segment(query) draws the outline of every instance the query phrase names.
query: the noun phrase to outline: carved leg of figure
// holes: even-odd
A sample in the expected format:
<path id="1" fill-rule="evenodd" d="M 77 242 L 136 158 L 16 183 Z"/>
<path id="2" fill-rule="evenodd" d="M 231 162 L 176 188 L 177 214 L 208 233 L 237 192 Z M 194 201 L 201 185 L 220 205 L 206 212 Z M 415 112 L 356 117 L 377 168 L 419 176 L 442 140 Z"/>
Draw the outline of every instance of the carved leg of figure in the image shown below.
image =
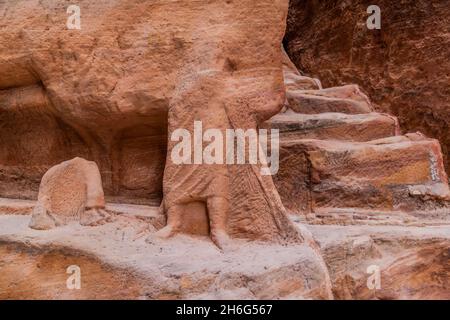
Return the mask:
<path id="1" fill-rule="evenodd" d="M 179 231 L 181 224 L 183 216 L 184 208 L 183 210 L 183 205 L 174 205 L 167 209 L 167 225 L 155 234 L 157 237 L 165 239 L 171 237 L 176 233 Z"/>
<path id="2" fill-rule="evenodd" d="M 214 196 L 207 199 L 207 204 L 210 227 L 211 238 L 214 243 L 221 249 L 226 249 L 229 245 L 231 241 L 227 233 L 228 204 L 228 200 L 223 197 Z"/>

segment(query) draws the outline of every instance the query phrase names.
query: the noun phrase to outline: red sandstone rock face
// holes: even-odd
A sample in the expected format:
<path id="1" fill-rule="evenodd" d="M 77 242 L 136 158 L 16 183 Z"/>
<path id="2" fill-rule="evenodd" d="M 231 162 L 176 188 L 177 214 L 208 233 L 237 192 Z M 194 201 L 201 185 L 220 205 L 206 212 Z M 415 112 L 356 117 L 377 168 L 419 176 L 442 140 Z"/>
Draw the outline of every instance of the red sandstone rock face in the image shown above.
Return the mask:
<path id="1" fill-rule="evenodd" d="M 333 87 L 302 74 L 280 49 L 288 1 L 199 2 L 195 1 L 160 2 L 132 1 L 100 2 L 82 1 L 84 28 L 80 31 L 65 31 L 65 4 L 61 1 L 7 1 L 1 26 L 6 37 L 0 39 L 0 153 L 0 196 L 32 198 L 43 175 L 38 202 L 0 199 L 0 264 L 6 266 L 0 275 L 0 298 L 18 298 L 281 299 L 356 299 L 360 298 L 387 299 L 448 298 L 449 190 L 439 142 L 419 134 L 401 135 L 397 117 L 375 112 L 369 98 L 357 85 Z M 167 136 L 180 127 L 191 131 L 194 120 L 201 120 L 205 128 L 232 129 L 277 128 L 281 134 L 280 172 L 274 178 L 261 176 L 258 165 L 178 165 L 164 155 L 174 149 L 174 141 L 167 142 Z M 66 265 L 76 263 L 84 270 L 83 291 L 66 291 Z M 366 285 L 368 266 L 380 267 L 383 280 L 381 289 L 372 290 Z M 163 192 L 164 198 L 161 208 L 126 204 L 134 201 L 159 203 Z M 104 205 L 102 179 L 108 194 L 123 203 Z M 90 212 L 101 209 L 111 223 L 103 224 Z M 78 158 L 61 163 L 44 174 L 51 165 L 77 156 L 93 159 L 95 163 Z"/>
<path id="2" fill-rule="evenodd" d="M 369 141 L 397 135 L 399 130 L 398 124 L 395 118 L 385 114 L 371 113 L 366 114 L 350 115 L 339 113 L 324 113 L 312 115 L 287 112 L 275 116 L 266 122 L 267 127 L 279 129 L 282 140 L 307 139 L 332 140 L 357 141 Z"/>
<path id="3" fill-rule="evenodd" d="M 115 208 L 117 216 L 113 223 L 91 228 L 73 225 L 44 232 L 32 230 L 27 227 L 29 217 L 18 215 L 3 215 L 0 209 L 0 248 L 2 268 L 0 275 L 0 299 L 329 299 L 333 297 L 337 299 L 449 299 L 450 274 L 448 268 L 450 237 L 448 222 L 438 219 L 426 221 L 422 216 L 415 227 L 404 224 L 392 226 L 393 216 L 377 225 L 308 225 L 319 244 L 330 274 L 333 296 L 330 295 L 325 273 L 313 252 L 305 246 L 278 246 L 250 243 L 239 243 L 231 250 L 222 253 L 204 239 L 183 236 L 160 242 L 146 242 L 143 237 L 148 234 L 144 212 L 122 206 Z M 68 290 L 66 285 L 69 275 L 65 272 L 70 264 L 81 267 L 81 290 Z M 370 265 L 380 269 L 380 289 L 373 290 L 366 285 L 371 274 L 366 271 Z M 363 219 L 359 224 L 368 224 Z M 17 201 L 9 205 L 18 206 Z M 379 216 L 376 212 L 371 218 Z"/>
<path id="4" fill-rule="evenodd" d="M 398 136 L 363 143 L 359 142 L 351 142 L 298 139 L 287 139 L 281 143 L 281 154 L 280 173 L 275 178 L 275 182 L 286 207 L 294 212 L 313 213 L 321 208 L 356 208 L 363 209 L 412 211 L 417 210 L 432 210 L 445 206 L 450 197 L 446 174 L 441 161 L 437 160 L 441 157 L 439 142 L 431 139 Z"/>
<path id="5" fill-rule="evenodd" d="M 82 25 L 82 30 L 70 30 L 66 29 L 67 13 L 67 4 L 62 1 L 31 2 L 27 1 L 3 1 L 0 7 L 5 14 L 1 22 L 1 33 L 0 48 L 2 63 L 0 69 L 0 103 L 1 107 L 0 162 L 2 181 L 1 192 L 3 196 L 32 198 L 37 196 L 40 177 L 52 166 L 77 156 L 95 161 L 99 166 L 107 194 L 118 197 L 145 198 L 149 201 L 160 201 L 162 194 L 162 178 L 165 160 L 168 103 L 171 80 L 182 62 L 173 55 L 171 63 L 159 63 L 157 58 L 166 55 L 165 51 L 172 49 L 177 38 L 170 30 L 163 34 L 153 22 L 161 12 L 167 10 L 164 6 L 151 10 L 142 3 L 118 2 L 111 4 L 80 1 Z"/>
<path id="6" fill-rule="evenodd" d="M 418 299 L 422 300 L 441 299 L 446 300 L 450 299 L 449 240 L 448 226 L 443 228 L 391 226 L 334 226 L 329 225 L 310 227 L 321 246 L 332 280 L 334 297 L 339 300 L 360 299 L 388 300 L 399 299 Z M 368 286 L 370 271 L 370 267 L 379 269 L 379 288 L 375 290 Z"/>
<path id="7" fill-rule="evenodd" d="M 0 87 L 1 91 L 0 144 L 1 196 L 22 198 L 35 196 L 39 178 L 51 166 L 76 155 L 96 162 L 99 166 L 106 194 L 129 202 L 137 198 L 141 201 L 159 203 L 164 195 L 163 208 L 168 215 L 168 227 L 159 234 L 167 237 L 178 232 L 206 229 L 185 227 L 203 219 L 216 243 L 227 234 L 251 239 L 295 241 L 304 239 L 291 225 L 270 177 L 261 177 L 258 166 L 228 166 L 178 165 L 173 163 L 170 153 L 176 142 L 166 138 L 179 128 L 193 130 L 194 121 L 202 121 L 204 129 L 254 129 L 281 109 L 285 98 L 282 69 L 281 41 L 284 34 L 288 0 L 260 0 L 257 5 L 251 0 L 232 2 L 213 1 L 208 3 L 191 1 L 150 3 L 146 1 L 91 2 L 86 0 L 77 2 L 81 9 L 81 30 L 66 29 L 67 14 L 65 1 L 6 1 L 1 4 L 5 13 L 2 18 L 0 48 Z"/>
<path id="8" fill-rule="evenodd" d="M 444 166 L 441 148 L 437 140 L 427 138 L 419 133 L 400 136 L 400 128 L 397 118 L 389 115 L 372 112 L 372 105 L 369 98 L 355 85 L 348 85 L 339 87 L 308 89 L 305 85 L 306 76 L 301 76 L 303 81 L 290 81 L 296 77 L 300 77 L 300 73 L 285 55 L 284 60 L 284 74 L 289 84 L 287 88 L 287 98 L 283 112 L 266 121 L 263 126 L 279 130 L 281 139 L 280 162 L 280 169 L 274 180 L 284 205 L 293 213 L 320 215 L 324 211 L 342 208 L 359 210 L 404 211 L 402 212 L 448 210 L 450 206 L 450 191 Z M 310 78 L 309 83 L 317 81 Z"/>
<path id="9" fill-rule="evenodd" d="M 0 261 L 2 268 L 0 275 L 0 299 L 283 299 L 333 299 L 327 270 L 322 260 L 312 248 L 304 244 L 288 246 L 274 244 L 238 241 L 225 252 L 217 249 L 207 238 L 182 235 L 162 241 L 154 238 L 150 241 L 145 238 L 154 232 L 142 212 L 117 207 L 119 213 L 111 223 L 95 227 L 85 227 L 75 224 L 43 232 L 30 229 L 27 225 L 29 217 L 0 214 Z M 68 290 L 66 283 L 69 276 L 66 271 L 70 265 L 80 266 L 81 274 L 81 290 Z"/>
<path id="10" fill-rule="evenodd" d="M 356 85 L 350 85 L 346 86 L 315 90 L 287 90 L 287 99 L 289 107 L 294 111 L 298 113 L 311 114 L 333 112 L 338 112 L 350 114 L 362 114 L 371 112 L 373 110 L 369 100 L 360 90 Z"/>
<path id="11" fill-rule="evenodd" d="M 450 170 L 450 104 L 450 75 L 449 24 L 450 8 L 449 1 L 435 0 L 427 1 L 407 0 L 397 1 L 381 0 L 374 3 L 362 0 L 340 1 L 291 0 L 285 44 L 288 52 L 294 63 L 306 74 L 320 78 L 325 87 L 356 83 L 368 92 L 373 102 L 377 104 L 379 109 L 397 116 L 403 129 L 409 131 L 420 131 L 441 141 L 446 159 L 447 170 Z M 381 9 L 381 30 L 368 30 L 366 26 L 367 7 L 372 4 L 377 4 Z"/>

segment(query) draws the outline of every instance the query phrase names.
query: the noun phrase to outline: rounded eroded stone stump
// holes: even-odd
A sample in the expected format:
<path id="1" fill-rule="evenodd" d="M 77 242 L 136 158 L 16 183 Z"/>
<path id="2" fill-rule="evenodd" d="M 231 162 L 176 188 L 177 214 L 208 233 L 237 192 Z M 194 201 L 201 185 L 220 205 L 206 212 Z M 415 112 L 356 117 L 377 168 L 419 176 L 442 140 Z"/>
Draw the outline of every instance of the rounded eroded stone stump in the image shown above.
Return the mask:
<path id="1" fill-rule="evenodd" d="M 42 179 L 39 191 L 38 201 L 33 211 L 32 218 L 29 225 L 31 228 L 39 230 L 47 230 L 61 225 L 65 225 L 71 222 L 78 222 L 83 225 L 94 225 L 101 224 L 107 221 L 109 216 L 105 209 L 105 203 L 101 177 L 97 164 L 78 157 L 62 163 L 53 167 L 46 172 Z"/>

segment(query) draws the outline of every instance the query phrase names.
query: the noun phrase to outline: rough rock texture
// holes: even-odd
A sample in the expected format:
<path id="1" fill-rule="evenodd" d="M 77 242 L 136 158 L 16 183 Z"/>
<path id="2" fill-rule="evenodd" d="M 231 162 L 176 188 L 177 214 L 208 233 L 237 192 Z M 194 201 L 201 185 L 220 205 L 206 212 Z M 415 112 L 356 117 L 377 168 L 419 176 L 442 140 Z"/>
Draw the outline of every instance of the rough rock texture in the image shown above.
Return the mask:
<path id="1" fill-rule="evenodd" d="M 436 209 L 446 205 L 450 198 L 447 176 L 443 166 L 439 143 L 435 140 L 413 135 L 411 136 L 401 136 L 366 142 L 349 142 L 303 139 L 305 140 L 288 140 L 281 143 L 280 160 L 280 172 L 275 178 L 275 182 L 286 207 L 295 212 L 312 212 L 321 207 L 362 208 L 384 210 L 402 210 L 406 211 Z"/>
<path id="2" fill-rule="evenodd" d="M 284 55 L 284 76 L 291 83 L 286 88 L 288 97 L 282 112 L 264 123 L 261 127 L 279 129 L 281 138 L 280 151 L 280 170 L 273 178 L 285 207 L 293 213 L 314 214 L 333 208 L 372 209 L 384 211 L 404 211 L 402 212 L 445 210 L 450 211 L 450 191 L 439 140 L 430 139 L 419 133 L 402 135 L 397 118 L 389 115 L 371 112 L 372 105 L 369 98 L 355 85 L 327 88 L 305 89 L 305 81 L 290 81 L 301 73 Z M 310 82 L 321 83 L 314 79 L 310 78 Z"/>
<path id="3" fill-rule="evenodd" d="M 450 299 L 450 229 L 448 221 L 439 226 L 427 227 L 384 226 L 309 226 L 314 235 L 319 242 L 332 279 L 332 288 L 335 299 L 346 300 L 357 299 L 394 300 L 415 299 L 424 300 L 439 299 L 446 300 Z M 369 289 L 368 280 L 373 275 L 370 266 L 378 268 L 380 277 L 380 289 Z"/>
<path id="4" fill-rule="evenodd" d="M 320 80 L 299 72 L 281 46 L 288 6 L 288 0 L 198 1 L 152 1 L 148 0 L 80 1 L 82 30 L 66 30 L 66 0 L 0 1 L 0 197 L 34 199 L 43 176 L 37 204 L 30 200 L 0 199 L 0 299 L 22 298 L 221 299 L 406 299 L 429 298 L 448 299 L 449 283 L 450 192 L 439 141 L 418 133 L 402 135 L 397 117 L 375 112 L 376 107 L 358 85 L 329 86 L 328 76 Z M 194 121 L 201 121 L 202 131 L 213 128 L 223 133 L 228 129 L 278 128 L 281 132 L 281 166 L 277 177 L 261 176 L 262 164 L 232 165 L 197 163 L 179 165 L 172 156 L 178 145 L 171 135 L 181 128 L 195 136 Z M 78 265 L 82 273 L 82 290 L 67 289 L 67 266 Z M 367 266 L 380 268 L 383 287 L 374 290 L 367 286 Z M 102 180 L 108 199 L 114 202 L 105 205 Z M 316 1 L 308 9 L 323 5 L 324 1 Z M 194 149 L 184 154 L 196 159 Z M 106 215 L 110 224 L 99 223 Z"/>
<path id="5" fill-rule="evenodd" d="M 280 137 L 282 141 L 297 139 L 340 140 L 351 141 L 365 141 L 374 140 L 397 135 L 399 131 L 398 123 L 394 117 L 384 114 L 375 113 L 351 115 L 340 113 L 321 113 L 316 115 L 312 115 L 289 112 L 285 112 L 277 115 L 266 121 L 265 126 L 269 128 L 278 129 L 280 133 Z"/>
<path id="6" fill-rule="evenodd" d="M 285 97 L 283 81 L 281 41 L 284 34 L 288 0 L 241 1 L 237 2 L 211 1 L 153 2 L 141 0 L 105 2 L 80 1 L 76 4 L 81 8 L 81 30 L 67 30 L 67 1 L 7 1 L 0 3 L 2 37 L 0 41 L 0 84 L 1 96 L 0 159 L 3 196 L 26 197 L 36 190 L 38 178 L 51 166 L 76 155 L 95 161 L 99 167 L 107 194 L 131 201 L 136 197 L 160 201 L 164 193 L 163 208 L 168 215 L 168 227 L 160 232 L 160 236 L 169 236 L 177 232 L 206 232 L 185 226 L 203 220 L 216 243 L 226 242 L 227 236 L 276 241 L 302 241 L 306 235 L 301 235 L 291 225 L 270 177 L 261 177 L 258 166 L 229 166 L 175 165 L 170 156 L 175 143 L 168 138 L 176 129 L 183 128 L 192 132 L 195 120 L 202 121 L 204 129 L 251 129 L 277 113 L 282 107 Z"/>
<path id="7" fill-rule="evenodd" d="M 168 103 L 176 71 L 182 63 L 183 49 L 168 56 L 176 44 L 182 46 L 186 43 L 169 28 L 164 33 L 160 30 L 165 20 L 156 18 L 171 5 L 149 6 L 143 1 L 127 1 L 103 2 L 82 1 L 76 2 L 81 8 L 82 30 L 70 30 L 66 28 L 68 4 L 64 1 L 17 1 L 9 0 L 0 2 L 1 21 L 0 60 L 0 102 L 1 193 L 5 196 L 27 198 L 36 197 L 41 176 L 52 166 L 78 156 L 94 161 L 99 165 L 107 195 L 129 199 L 142 198 L 159 202 L 162 196 L 162 179 L 165 160 Z M 161 62 L 161 56 L 168 58 Z"/>
<path id="8" fill-rule="evenodd" d="M 282 59 L 283 65 L 283 69 L 285 86 L 286 90 L 293 90 L 300 89 L 307 90 L 322 89 L 321 83 L 319 79 L 312 78 L 301 75 L 297 68 L 292 62 L 290 58 L 283 47 L 282 49 L 283 55 Z"/>
<path id="9" fill-rule="evenodd" d="M 20 215 L 0 215 L 0 247 L 2 272 L 0 276 L 0 299 L 244 299 L 364 299 L 449 299 L 450 277 L 449 263 L 450 231 L 448 214 L 442 218 L 433 217 L 426 222 L 423 217 L 418 221 L 421 225 L 411 226 L 403 222 L 394 226 L 389 218 L 380 225 L 367 226 L 368 220 L 360 220 L 361 225 L 346 224 L 340 225 L 308 225 L 319 244 L 331 277 L 331 288 L 316 254 L 306 245 L 284 246 L 239 242 L 225 252 L 219 251 L 206 237 L 178 236 L 162 241 L 154 237 L 148 238 L 154 231 L 152 223 L 148 224 L 149 211 L 158 216 L 157 208 L 150 209 L 144 206 L 114 206 L 116 216 L 113 223 L 87 228 L 74 224 L 44 232 L 29 229 L 27 225 L 29 217 Z M 70 265 L 79 265 L 81 272 L 81 290 L 67 290 L 66 282 L 70 275 L 66 271 Z M 372 274 L 367 272 L 368 266 L 376 266 L 380 269 L 381 289 L 368 289 L 367 282 Z M 304 222 L 295 224 L 303 228 Z M 380 216 L 374 212 L 373 217 Z"/>
<path id="10" fill-rule="evenodd" d="M 332 299 L 331 287 L 326 269 L 314 250 L 305 244 L 286 247 L 273 244 L 237 241 L 223 253 L 205 237 L 179 235 L 165 241 L 153 236 L 155 230 L 137 214 L 117 215 L 112 223 L 90 228 L 74 224 L 44 232 L 27 228 L 28 216 L 5 216 L 0 214 L 0 250 L 2 271 L 0 275 L 0 299 L 189 299 Z M 65 272 L 70 265 L 77 265 L 81 272 L 81 290 L 67 290 L 66 282 L 70 275 Z"/>
<path id="11" fill-rule="evenodd" d="M 39 191 L 38 201 L 33 210 L 32 218 L 30 222 L 30 227 L 34 229 L 45 230 L 58 226 L 64 225 L 76 221 L 83 225 L 94 225 L 103 223 L 108 220 L 108 215 L 105 210 L 105 201 L 100 174 L 97 166 L 94 162 L 79 158 L 74 158 L 51 168 L 43 177 Z"/>
<path id="12" fill-rule="evenodd" d="M 291 0 L 285 42 L 287 51 L 295 64 L 306 74 L 320 79 L 326 87 L 355 83 L 360 85 L 383 112 L 388 112 L 398 117 L 403 128 L 408 131 L 420 131 L 431 137 L 441 141 L 446 159 L 447 172 L 450 168 L 450 85 L 450 49 L 450 2 L 446 0 L 402 0 L 398 1 L 382 0 L 374 2 L 363 0 L 342 1 L 338 0 Z M 381 30 L 368 30 L 366 26 L 368 5 L 377 4 L 381 10 Z"/>
<path id="13" fill-rule="evenodd" d="M 299 113 L 310 114 L 332 112 L 340 112 L 350 114 L 361 114 L 373 111 L 369 100 L 360 90 L 356 85 L 348 85 L 346 86 L 315 90 L 287 90 L 287 99 L 289 107 L 294 111 Z"/>

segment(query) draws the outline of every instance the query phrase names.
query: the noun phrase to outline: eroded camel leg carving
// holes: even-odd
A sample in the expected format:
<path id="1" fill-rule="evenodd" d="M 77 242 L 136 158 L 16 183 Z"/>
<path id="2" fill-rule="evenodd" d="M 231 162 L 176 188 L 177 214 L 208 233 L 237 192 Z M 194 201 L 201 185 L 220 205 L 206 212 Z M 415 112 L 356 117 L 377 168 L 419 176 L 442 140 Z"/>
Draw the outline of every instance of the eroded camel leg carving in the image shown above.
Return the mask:
<path id="1" fill-rule="evenodd" d="M 157 232 L 157 236 L 161 237 L 162 238 L 168 238 L 172 236 L 181 230 L 181 226 L 183 213 L 183 206 L 181 205 L 175 205 L 170 208 L 166 213 L 167 217 L 167 225 L 162 229 Z"/>
<path id="2" fill-rule="evenodd" d="M 208 210 L 211 235 L 212 240 L 218 247 L 223 248 L 229 244 L 230 239 L 227 232 L 227 223 L 228 219 L 229 203 L 227 199 L 223 197 L 212 197 L 207 200 L 207 204 Z"/>

